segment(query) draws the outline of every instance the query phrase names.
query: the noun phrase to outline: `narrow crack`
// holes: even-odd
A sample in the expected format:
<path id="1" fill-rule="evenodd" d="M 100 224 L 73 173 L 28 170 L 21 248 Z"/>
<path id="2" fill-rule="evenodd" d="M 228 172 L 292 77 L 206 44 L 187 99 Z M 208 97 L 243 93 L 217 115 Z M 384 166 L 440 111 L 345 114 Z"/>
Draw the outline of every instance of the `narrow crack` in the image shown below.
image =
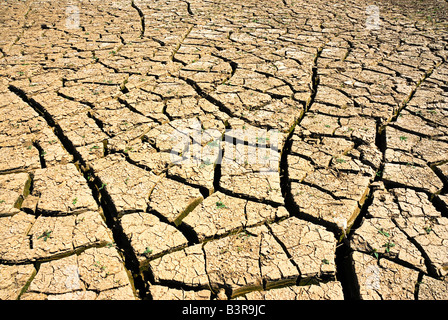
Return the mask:
<path id="1" fill-rule="evenodd" d="M 204 247 L 206 243 L 203 243 L 201 247 L 203 254 L 204 260 L 204 264 L 205 272 L 207 276 L 210 290 L 211 290 L 214 295 L 217 295 L 220 290 L 220 289 L 224 289 L 228 300 L 230 300 L 232 293 L 230 286 L 226 285 L 217 287 L 217 284 L 212 283 L 209 272 L 207 269 L 207 255 Z"/>
<path id="2" fill-rule="evenodd" d="M 322 53 L 323 47 L 317 49 L 313 63 L 311 83 L 309 85 L 311 94 L 309 98 L 304 107 L 304 110 L 296 120 L 289 130 L 288 136 L 286 137 L 283 148 L 280 155 L 279 171 L 280 175 L 280 182 L 281 192 L 283 197 L 285 201 L 285 206 L 291 215 L 298 210 L 294 202 L 291 192 L 291 180 L 289 176 L 287 155 L 291 154 L 292 141 L 292 137 L 294 133 L 296 126 L 300 125 L 301 121 L 302 121 L 306 114 L 310 109 L 314 102 L 315 97 L 317 93 L 319 82 L 319 77 L 317 71 L 317 63 L 318 59 Z"/>
<path id="3" fill-rule="evenodd" d="M 286 246 L 275 234 L 272 230 L 272 229 L 268 223 L 265 224 L 268 229 L 270 234 L 274 237 L 275 241 L 279 244 L 284 252 L 288 258 L 288 259 L 294 266 L 299 274 L 299 276 L 297 280 L 297 284 L 299 284 L 302 277 L 302 273 L 298 265 L 294 260 L 293 257 L 289 251 Z"/>
<path id="4" fill-rule="evenodd" d="M 87 106 L 92 109 L 95 107 L 94 104 L 88 101 L 82 99 L 80 100 L 77 99 L 69 96 L 65 94 L 58 91 L 57 90 L 56 94 L 61 97 L 68 100 L 78 102 L 82 104 Z"/>
<path id="5" fill-rule="evenodd" d="M 227 107 L 220 101 L 211 96 L 202 90 L 198 84 L 195 81 L 188 78 L 182 76 L 178 76 L 178 78 L 184 81 L 188 84 L 196 91 L 198 95 L 205 99 L 209 102 L 218 107 L 220 111 L 225 113 L 226 114 L 231 117 L 235 117 L 230 109 Z"/>
<path id="6" fill-rule="evenodd" d="M 104 129 L 104 122 L 100 119 L 91 111 L 90 111 L 88 112 L 87 113 L 87 117 L 93 120 L 99 129 L 109 137 L 111 137 L 111 135 L 105 130 Z"/>
<path id="7" fill-rule="evenodd" d="M 422 138 L 433 140 L 439 140 L 444 141 L 443 138 L 443 136 L 440 136 L 428 135 L 418 131 L 415 131 L 411 129 L 398 125 L 395 123 L 389 123 L 387 126 L 398 130 L 403 132 L 411 134 L 419 137 Z"/>
<path id="8" fill-rule="evenodd" d="M 185 3 L 186 3 L 187 7 L 187 11 L 189 15 L 193 16 L 194 14 L 191 9 L 191 5 L 189 1 L 185 0 L 181 0 Z"/>
<path id="9" fill-rule="evenodd" d="M 419 295 L 420 285 L 422 282 L 424 274 L 423 272 L 419 272 L 416 284 L 415 283 L 414 295 L 414 299 L 416 300 L 420 300 L 418 299 Z"/>
<path id="10" fill-rule="evenodd" d="M 443 59 L 442 61 L 438 63 L 433 67 L 425 72 L 423 76 L 417 83 L 408 95 L 401 103 L 401 104 L 398 109 L 392 117 L 384 124 L 380 130 L 381 133 L 389 124 L 390 124 L 397 121 L 397 120 L 401 113 L 407 106 L 412 99 L 419 88 L 433 73 L 439 67 L 444 64 L 444 63 Z"/>
<path id="11" fill-rule="evenodd" d="M 42 170 L 43 169 L 47 167 L 45 160 L 45 156 L 46 152 L 44 150 L 37 141 L 34 141 L 33 144 L 34 147 L 38 150 L 39 154 L 39 158 Z"/>
<path id="12" fill-rule="evenodd" d="M 419 251 L 424 259 L 425 266 L 430 276 L 437 278 L 438 277 L 436 268 L 434 266 L 431 262 L 431 261 L 428 255 L 420 243 L 412 237 L 404 230 L 402 230 L 399 226 L 399 224 L 393 216 L 391 219 L 392 221 L 399 230 L 406 236 L 407 240 L 415 246 Z M 415 267 L 409 263 L 404 261 L 396 261 L 399 262 L 406 267 L 415 270 L 420 270 Z"/>
<path id="13" fill-rule="evenodd" d="M 191 32 L 195 26 L 195 24 L 192 24 L 187 30 L 180 40 L 179 42 L 174 49 L 170 57 L 170 60 L 173 61 L 174 61 L 175 57 L 176 54 L 182 45 L 185 40 Z"/>
<path id="14" fill-rule="evenodd" d="M 145 17 L 143 11 L 135 4 L 134 0 L 131 0 L 131 7 L 132 7 L 137 11 L 140 18 L 141 27 L 140 38 L 143 38 L 145 33 Z"/>
<path id="15" fill-rule="evenodd" d="M 414 190 L 414 191 L 426 194 L 429 198 L 431 198 L 435 195 L 429 191 L 424 187 L 414 186 L 410 186 L 399 182 L 387 180 L 382 180 L 387 190 L 399 188 L 404 188 Z"/>
<path id="16" fill-rule="evenodd" d="M 237 63 L 230 59 L 222 56 L 216 53 L 212 53 L 211 55 L 224 61 L 228 63 L 230 63 L 229 64 L 231 68 L 231 73 L 228 78 L 224 81 L 222 82 L 226 82 L 230 80 L 234 75 L 238 67 L 238 63 Z"/>

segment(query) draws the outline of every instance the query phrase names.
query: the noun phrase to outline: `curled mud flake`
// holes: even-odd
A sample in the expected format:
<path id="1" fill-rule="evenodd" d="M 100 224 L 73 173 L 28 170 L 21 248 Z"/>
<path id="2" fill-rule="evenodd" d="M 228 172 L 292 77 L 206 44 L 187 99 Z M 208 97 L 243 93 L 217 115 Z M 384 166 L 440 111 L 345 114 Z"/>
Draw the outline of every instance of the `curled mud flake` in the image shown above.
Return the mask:
<path id="1" fill-rule="evenodd" d="M 0 243 L 1 247 L 0 252 L 0 260 L 13 263 L 19 263 L 27 261 L 30 257 L 30 240 L 27 236 L 28 231 L 32 226 L 36 219 L 34 215 L 29 215 L 21 211 L 18 213 L 8 217 L 1 217 L 0 220 L 2 221 L 1 228 L 2 237 L 0 239 Z"/>
<path id="2" fill-rule="evenodd" d="M 267 222 L 271 222 L 288 216 L 289 214 L 283 206 L 277 207 L 248 200 L 246 200 L 226 195 L 220 192 L 216 192 L 208 197 L 191 212 L 182 222 L 186 225 L 193 229 L 200 241 L 222 236 L 242 229 L 242 228 L 255 226 Z"/>
<path id="3" fill-rule="evenodd" d="M 110 231 L 105 224 L 98 212 L 89 211 L 78 215 L 60 216 L 40 216 L 36 218 L 32 215 L 21 212 L 11 217 L 4 218 L 5 227 L 5 231 L 9 229 L 8 236 L 1 240 L 5 245 L 3 247 L 1 259 L 5 261 L 15 261 L 20 262 L 52 259 L 73 253 L 81 249 L 96 246 L 102 246 L 112 241 L 112 236 Z M 20 222 L 20 227 L 16 224 Z"/>
<path id="4" fill-rule="evenodd" d="M 351 240 L 351 244 L 355 250 L 369 254 L 375 249 L 377 253 L 395 261 L 401 261 L 408 263 L 425 272 L 426 272 L 426 268 L 424 258 L 419 250 L 413 243 L 409 241 L 405 234 L 390 219 L 375 218 L 367 219 L 362 223 L 361 227 L 356 230 Z"/>
<path id="5" fill-rule="evenodd" d="M 357 200 L 348 199 L 339 199 L 327 192 L 309 185 L 292 182 L 291 187 L 292 196 L 295 203 L 299 208 L 301 212 L 309 216 L 313 219 L 316 219 L 335 228 L 339 228 L 336 224 L 342 219 L 346 219 L 348 227 L 351 226 L 358 215 L 360 211 Z"/>
<path id="6" fill-rule="evenodd" d="M 200 240 L 221 236 L 234 230 L 238 230 L 246 226 L 246 220 L 245 209 L 247 200 L 245 200 L 228 196 L 220 192 L 216 192 L 207 198 L 192 211 L 183 221 L 183 222 L 194 230 Z"/>

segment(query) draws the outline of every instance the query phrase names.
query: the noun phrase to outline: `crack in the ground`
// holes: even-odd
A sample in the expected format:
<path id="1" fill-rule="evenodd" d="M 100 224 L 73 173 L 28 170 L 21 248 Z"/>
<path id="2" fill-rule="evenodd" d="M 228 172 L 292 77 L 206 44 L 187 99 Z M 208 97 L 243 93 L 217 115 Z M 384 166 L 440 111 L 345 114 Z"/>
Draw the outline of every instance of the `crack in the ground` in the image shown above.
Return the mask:
<path id="1" fill-rule="evenodd" d="M 402 111 L 406 109 L 407 106 L 413 98 L 415 94 L 421 85 L 431 76 L 434 71 L 442 65 L 445 64 L 443 60 L 439 62 L 434 66 L 428 70 L 424 72 L 424 75 L 420 78 L 416 84 L 402 102 L 398 109 L 391 118 L 387 120 L 387 121 L 380 129 L 380 133 L 389 125 L 392 123 L 396 122 Z"/>
<path id="2" fill-rule="evenodd" d="M 127 239 L 119 222 L 115 217 L 117 217 L 116 210 L 110 197 L 105 191 L 98 177 L 96 177 L 93 171 L 87 169 L 86 164 L 71 142 L 65 135 L 60 127 L 48 112 L 37 102 L 33 98 L 29 98 L 24 91 L 17 87 L 10 85 L 9 90 L 16 94 L 25 102 L 33 108 L 38 114 L 42 115 L 50 127 L 54 129 L 56 135 L 66 149 L 74 158 L 78 162 L 82 164 L 80 168 L 86 179 L 88 185 L 96 199 L 100 199 L 100 205 L 106 219 L 106 223 L 110 230 L 112 231 L 115 243 L 124 256 L 124 262 L 126 267 L 131 273 L 133 277 L 133 281 L 136 290 L 141 298 L 145 298 L 147 291 L 147 287 L 140 274 L 138 262 L 130 243 Z M 91 179 L 98 182 L 92 185 Z M 77 250 L 85 250 L 85 247 Z M 101 192 L 101 197 L 98 196 Z"/>
<path id="3" fill-rule="evenodd" d="M 304 8 L 320 14 L 312 17 L 294 9 L 295 3 L 287 0 L 240 4 L 236 12 L 231 3 L 224 5 L 219 1 L 182 0 L 179 11 L 171 1 L 148 4 L 132 0 L 122 7 L 107 8 L 98 3 L 97 12 L 106 17 L 104 28 L 96 36 L 90 23 L 101 24 L 91 13 L 81 17 L 82 25 L 74 30 L 65 30 L 61 24 L 52 23 L 50 14 L 38 22 L 39 8 L 27 3 L 11 10 L 19 20 L 0 49 L 0 56 L 4 61 L 5 91 L 16 95 L 42 117 L 76 165 L 86 180 L 110 230 L 141 299 L 158 298 L 148 287 L 160 284 L 166 288 L 197 292 L 199 288 L 180 281 L 163 280 L 156 284 L 152 268 L 142 269 L 139 255 L 128 237 L 131 232 L 121 223 L 113 197 L 88 162 L 110 156 L 152 174 L 152 165 L 160 176 L 195 189 L 195 196 L 206 199 L 216 192 L 245 201 L 242 229 L 265 225 L 299 273 L 296 285 L 303 285 L 298 265 L 292 259 L 293 254 L 272 230 L 283 218 L 250 222 L 249 202 L 275 208 L 286 207 L 288 218 L 300 219 L 331 231 L 338 241 L 335 254 L 336 278 L 313 279 L 320 285 L 335 280 L 341 284 L 344 299 L 361 299 L 361 275 L 354 269 L 350 242 L 369 214 L 378 185 L 384 186 L 387 192 L 394 193 L 397 188 L 406 188 L 411 193 L 423 193 L 444 219 L 448 217 L 446 198 L 448 192 L 447 163 L 441 154 L 426 155 L 417 141 L 443 147 L 447 125 L 439 114 L 432 116 L 441 107 L 432 103 L 419 110 L 421 95 L 437 87 L 440 102 L 448 89 L 442 83 L 446 77 L 446 37 L 437 38 L 440 27 L 429 28 L 423 23 L 393 20 L 395 13 L 380 12 L 381 31 L 358 32 L 352 28 L 366 12 L 362 4 L 356 4 L 348 12 L 342 4 L 303 4 Z M 283 111 L 272 101 L 285 104 L 293 114 L 286 124 L 281 118 L 283 145 L 279 153 L 280 203 L 226 184 L 226 178 L 235 176 L 222 163 L 225 151 L 223 145 L 214 166 L 213 181 L 190 180 L 150 153 L 165 151 L 170 142 L 146 141 L 144 134 L 168 121 L 174 129 L 178 121 L 194 118 L 210 122 L 201 129 L 215 126 L 238 130 L 240 123 L 263 129 L 276 127 L 275 120 Z M 104 153 L 84 155 L 90 146 L 82 133 L 71 130 L 66 120 L 35 96 L 52 91 L 67 101 L 76 101 L 88 107 L 73 114 L 86 118 L 99 135 L 105 134 Z M 201 244 L 206 268 L 214 253 L 207 256 L 206 244 L 233 235 L 235 229 L 210 238 L 182 222 L 178 225 L 149 205 L 136 211 L 157 217 L 160 222 L 175 228 L 187 239 L 188 244 L 162 251 L 148 260 Z M 349 229 L 338 229 L 324 218 L 309 215 L 306 200 L 313 203 L 315 196 L 336 206 L 349 201 L 357 217 Z M 440 278 L 423 245 L 404 231 L 407 240 L 421 253 L 428 274 L 404 259 L 391 259 L 387 255 L 377 254 L 379 258 L 390 261 L 419 274 L 413 293 L 415 300 L 423 292 L 418 283 L 428 276 L 435 280 Z M 140 138 L 145 142 L 132 156 L 126 148 L 146 128 L 117 128 L 114 108 L 135 114 L 139 126 L 141 117 L 146 117 L 152 125 Z M 53 155 L 45 155 L 47 146 L 45 137 L 32 139 L 31 149 L 35 168 L 48 169 L 54 165 Z M 390 175 L 405 175 L 410 166 L 435 178 L 434 188 Z M 210 270 L 206 270 L 212 300 L 219 296 L 219 289 L 224 289 L 226 298 L 231 299 L 235 288 L 226 281 L 212 289 Z M 165 77 L 183 83 L 188 93 L 172 94 L 162 85 Z M 157 95 L 161 102 L 134 105 L 135 91 L 142 95 Z M 328 180 L 352 176 L 355 183 L 341 191 Z M 120 79 L 107 81 L 85 75 L 92 67 Z M 34 86 L 43 75 L 42 83 L 50 84 L 55 73 L 62 82 L 49 89 Z M 103 108 L 103 100 L 109 90 L 118 94 L 114 105 Z M 236 136 L 231 143 L 258 148 L 258 144 Z M 375 133 L 353 129 L 375 121 Z M 6 169 L 1 172 L 0 179 L 11 173 L 34 172 L 26 169 Z M 52 36 L 60 37 L 65 42 L 62 47 L 57 41 L 48 46 L 45 41 Z M 319 151 L 319 157 L 300 153 L 315 146 Z M 258 255 L 258 273 L 262 274 L 262 253 L 260 244 Z M 44 43 L 28 43 L 36 31 Z M 408 119 L 428 125 L 428 131 L 422 126 L 414 129 Z M 179 108 L 195 107 L 194 111 L 173 110 L 179 97 Z M 139 83 L 138 76 L 154 76 L 148 83 Z M 270 290 L 268 278 L 262 278 L 262 290 Z M 385 291 L 374 289 L 380 298 L 387 298 Z M 290 184 L 310 190 L 309 196 Z M 344 151 L 336 156 L 330 148 L 340 148 Z M 392 223 L 401 230 L 397 218 L 393 216 Z M 22 290 L 21 297 L 33 279 L 33 275 Z M 249 173 L 259 174 L 258 168 L 250 167 Z M 138 66 L 130 71 L 129 59 Z M 288 167 L 288 157 L 293 160 L 296 166 Z M 130 16 L 120 21 L 122 11 Z M 33 264 L 38 271 L 43 260 Z M 398 135 L 394 132 L 405 132 L 408 137 Z M 294 151 L 296 141 L 303 143 Z M 29 246 L 36 247 L 31 236 Z M 238 175 L 250 180 L 245 172 Z M 151 162 L 138 158 L 148 156 Z M 129 24 L 121 29 L 121 21 Z M 61 66 L 67 73 L 59 73 Z M 120 141 L 122 130 L 125 141 Z M 190 143 L 198 142 L 190 137 Z"/>
<path id="4" fill-rule="evenodd" d="M 145 16 L 142 10 L 136 5 L 134 0 L 131 0 L 131 5 L 137 12 L 140 18 L 141 31 L 140 32 L 140 38 L 143 38 L 145 35 L 145 27 L 146 29 L 145 22 Z"/>

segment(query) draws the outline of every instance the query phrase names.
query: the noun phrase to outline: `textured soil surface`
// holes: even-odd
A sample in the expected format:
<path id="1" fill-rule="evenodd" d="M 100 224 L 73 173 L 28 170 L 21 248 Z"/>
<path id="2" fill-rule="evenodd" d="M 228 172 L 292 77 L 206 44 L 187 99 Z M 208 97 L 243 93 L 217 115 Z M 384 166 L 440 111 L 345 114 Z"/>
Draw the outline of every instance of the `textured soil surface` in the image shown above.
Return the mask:
<path id="1" fill-rule="evenodd" d="M 439 300 L 448 298 L 448 2 L 443 0 L 417 1 L 186 0 L 56 1 L 4 1 L 0 6 L 0 300 L 109 299 L 204 299 L 282 299 L 317 300 L 330 299 Z"/>

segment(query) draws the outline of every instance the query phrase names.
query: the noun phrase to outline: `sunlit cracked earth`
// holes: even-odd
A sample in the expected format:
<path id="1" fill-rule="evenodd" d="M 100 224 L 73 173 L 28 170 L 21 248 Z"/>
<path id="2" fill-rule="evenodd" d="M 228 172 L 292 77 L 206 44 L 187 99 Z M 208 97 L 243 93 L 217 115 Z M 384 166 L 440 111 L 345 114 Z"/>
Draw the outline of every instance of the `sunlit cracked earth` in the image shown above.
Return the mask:
<path id="1" fill-rule="evenodd" d="M 0 3 L 0 299 L 315 299 L 448 299 L 448 105 L 448 31 L 446 22 L 435 22 L 391 5 L 363 1 L 237 0 L 9 1 Z M 440 0 L 437 5 L 445 11 L 447 4 Z"/>

